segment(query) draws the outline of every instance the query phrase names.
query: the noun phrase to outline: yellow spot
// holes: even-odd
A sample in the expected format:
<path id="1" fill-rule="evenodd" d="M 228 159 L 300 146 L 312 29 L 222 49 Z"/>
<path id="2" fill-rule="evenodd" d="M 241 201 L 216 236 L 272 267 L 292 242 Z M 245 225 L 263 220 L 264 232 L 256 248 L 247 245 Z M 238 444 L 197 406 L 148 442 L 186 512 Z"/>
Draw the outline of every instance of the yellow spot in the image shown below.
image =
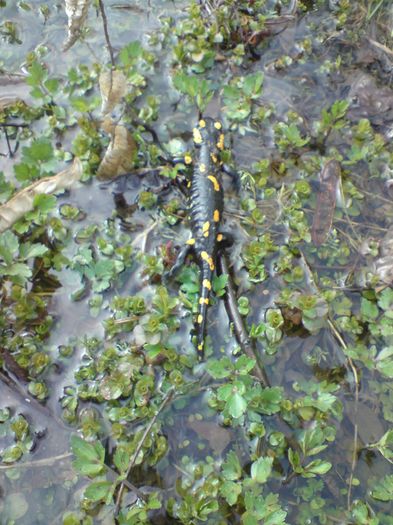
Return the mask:
<path id="1" fill-rule="evenodd" d="M 208 263 L 210 269 L 212 272 L 215 268 L 215 266 L 213 260 L 209 254 L 205 251 L 202 251 L 200 255 L 201 255 L 202 260 L 203 260 Z"/>
<path id="2" fill-rule="evenodd" d="M 190 245 L 194 245 L 195 243 L 195 239 L 193 238 L 191 238 L 185 242 L 187 243 L 185 244 Z"/>
<path id="3" fill-rule="evenodd" d="M 210 226 L 210 222 L 208 221 L 207 221 L 203 224 L 202 229 L 203 233 L 204 232 L 208 230 L 209 230 Z"/>
<path id="4" fill-rule="evenodd" d="M 220 214 L 219 210 L 215 209 L 217 210 L 214 210 L 213 217 L 214 222 L 219 222 L 220 220 Z"/>
<path id="5" fill-rule="evenodd" d="M 203 345 L 204 347 L 203 343 L 200 343 L 197 348 L 199 350 L 197 351 L 202 351 L 203 349 Z"/>
<path id="6" fill-rule="evenodd" d="M 219 150 L 223 150 L 224 148 L 224 134 L 220 134 L 219 139 L 216 145 Z"/>
<path id="7" fill-rule="evenodd" d="M 201 173 L 207 172 L 206 171 L 206 165 L 202 163 L 199 165 L 199 169 Z"/>
<path id="8" fill-rule="evenodd" d="M 217 241 L 220 242 L 222 241 L 223 237 L 223 236 L 220 232 L 217 236 Z"/>
<path id="9" fill-rule="evenodd" d="M 203 140 L 202 141 L 202 136 L 200 132 L 197 128 L 194 128 L 193 131 L 193 139 L 196 145 L 197 144 L 201 144 Z"/>
<path id="10" fill-rule="evenodd" d="M 187 188 L 190 188 L 192 184 L 191 185 L 191 181 L 188 181 L 187 184 Z"/>
<path id="11" fill-rule="evenodd" d="M 204 279 L 202 283 L 202 285 L 203 287 L 209 289 L 207 290 L 211 290 L 211 283 L 208 279 Z"/>
<path id="12" fill-rule="evenodd" d="M 209 237 L 209 231 L 207 231 L 203 234 L 205 238 Z"/>
<path id="13" fill-rule="evenodd" d="M 219 130 L 223 127 L 222 126 L 220 122 L 218 121 L 217 120 L 214 124 L 214 127 Z"/>
<path id="14" fill-rule="evenodd" d="M 197 318 L 197 323 L 200 324 L 203 322 L 203 317 L 200 313 Z"/>
<path id="15" fill-rule="evenodd" d="M 192 158 L 189 154 L 185 154 L 184 159 L 185 164 L 188 165 L 192 163 Z"/>
<path id="16" fill-rule="evenodd" d="M 201 119 L 199 122 L 199 126 L 202 128 L 203 128 L 207 125 L 206 124 L 205 120 Z"/>
<path id="17" fill-rule="evenodd" d="M 211 175 L 210 174 L 207 178 L 213 183 L 214 190 L 216 191 L 220 191 L 220 186 L 218 182 L 217 178 Z"/>
<path id="18" fill-rule="evenodd" d="M 199 304 L 201 305 L 205 304 L 208 305 L 209 303 L 209 299 L 207 298 L 200 297 L 199 300 Z"/>
<path id="19" fill-rule="evenodd" d="M 213 162 L 215 165 L 218 161 L 218 160 L 217 156 L 213 153 L 210 154 L 210 155 Z"/>

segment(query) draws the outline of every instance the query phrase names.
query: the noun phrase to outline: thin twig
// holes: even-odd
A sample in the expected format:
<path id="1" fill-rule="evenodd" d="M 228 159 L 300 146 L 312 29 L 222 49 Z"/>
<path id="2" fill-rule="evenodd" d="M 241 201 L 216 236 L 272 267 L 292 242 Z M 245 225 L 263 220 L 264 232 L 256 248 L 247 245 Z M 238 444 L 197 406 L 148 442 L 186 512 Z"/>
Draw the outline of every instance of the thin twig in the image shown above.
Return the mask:
<path id="1" fill-rule="evenodd" d="M 353 450 L 352 449 L 351 471 L 348 484 L 347 504 L 347 508 L 349 511 L 351 507 L 353 480 L 354 474 L 357 463 L 358 437 L 358 425 L 357 421 L 359 398 L 359 380 L 356 368 L 351 358 L 347 354 L 347 346 L 344 340 L 332 321 L 328 319 L 327 323 L 344 351 L 349 365 L 353 374 L 355 382 L 355 400 L 354 415 L 353 419 L 354 423 Z"/>
<path id="2" fill-rule="evenodd" d="M 112 66 L 113 67 L 115 66 L 115 62 L 113 50 L 110 40 L 108 31 L 107 18 L 105 12 L 104 6 L 102 0 L 99 0 L 99 7 L 101 14 L 103 22 L 104 33 L 107 44 L 108 49 Z"/>
<path id="3" fill-rule="evenodd" d="M 114 515 L 117 516 L 119 512 L 125 485 L 125 481 L 128 477 L 143 446 L 145 441 L 156 421 L 158 417 L 172 398 L 174 394 L 174 390 L 170 389 L 165 396 L 161 404 L 157 410 L 155 414 L 146 428 L 140 441 L 133 455 L 130 459 L 125 475 L 125 480 L 122 481 L 120 485 L 116 500 Z"/>
<path id="4" fill-rule="evenodd" d="M 71 458 L 74 455 L 70 452 L 51 457 L 38 460 L 4 465 L 0 465 L 0 470 L 17 469 L 31 468 L 47 466 L 51 466 L 60 461 Z"/>
<path id="5" fill-rule="evenodd" d="M 229 273 L 228 263 L 225 253 L 220 253 L 218 259 L 218 268 L 219 274 L 228 274 L 228 279 L 226 287 L 226 292 L 224 297 L 226 309 L 229 317 L 233 324 L 236 338 L 242 350 L 247 356 L 256 361 L 254 368 L 255 372 L 259 379 L 265 387 L 271 386 L 265 370 L 258 362 L 257 355 L 250 339 L 243 319 L 237 306 L 237 301 L 232 280 Z"/>

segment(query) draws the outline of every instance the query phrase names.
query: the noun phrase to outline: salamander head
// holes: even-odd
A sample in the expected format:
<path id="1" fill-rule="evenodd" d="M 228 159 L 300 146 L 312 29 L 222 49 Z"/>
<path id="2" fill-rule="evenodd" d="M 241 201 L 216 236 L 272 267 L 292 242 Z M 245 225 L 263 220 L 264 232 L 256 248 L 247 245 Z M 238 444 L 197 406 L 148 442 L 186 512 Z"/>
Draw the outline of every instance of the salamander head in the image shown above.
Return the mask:
<path id="1" fill-rule="evenodd" d="M 200 120 L 198 124 L 193 130 L 193 137 L 195 145 L 199 148 L 202 144 L 206 144 L 209 146 L 209 150 L 213 153 L 218 152 L 224 148 L 224 135 L 222 130 L 222 126 L 220 122 L 209 117 L 207 117 Z"/>

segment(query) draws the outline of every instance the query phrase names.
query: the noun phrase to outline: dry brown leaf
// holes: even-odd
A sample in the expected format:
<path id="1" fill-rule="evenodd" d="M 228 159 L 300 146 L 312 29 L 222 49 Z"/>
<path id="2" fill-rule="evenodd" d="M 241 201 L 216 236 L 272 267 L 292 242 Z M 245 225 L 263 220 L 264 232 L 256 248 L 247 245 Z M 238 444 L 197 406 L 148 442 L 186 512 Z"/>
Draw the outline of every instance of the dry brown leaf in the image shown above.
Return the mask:
<path id="1" fill-rule="evenodd" d="M 114 123 L 108 119 L 103 122 L 101 126 L 103 130 L 111 135 L 111 141 L 97 171 L 97 177 L 102 180 L 107 180 L 128 172 L 133 168 L 136 152 L 136 144 L 131 134 L 124 125 Z"/>
<path id="2" fill-rule="evenodd" d="M 333 220 L 334 212 L 336 205 L 336 195 L 341 173 L 340 163 L 334 159 L 328 161 L 324 166 L 320 176 L 320 185 L 317 197 L 317 202 L 312 225 L 311 235 L 314 245 L 319 246 L 325 242 L 331 229 Z"/>
<path id="3" fill-rule="evenodd" d="M 65 9 L 68 19 L 68 35 L 66 40 L 63 46 L 63 51 L 66 51 L 71 48 L 73 44 L 77 41 L 81 33 L 84 24 L 87 17 L 89 5 L 89 0 L 65 0 Z"/>
<path id="4" fill-rule="evenodd" d="M 113 110 L 113 109 L 125 95 L 127 90 L 127 81 L 125 75 L 121 71 L 115 70 L 111 70 L 109 71 L 105 71 L 100 74 L 99 82 L 102 100 L 102 112 L 104 116 Z"/>
<path id="5" fill-rule="evenodd" d="M 67 189 L 71 188 L 73 184 L 81 178 L 83 170 L 81 161 L 75 157 L 73 164 L 69 167 L 56 175 L 51 177 L 47 177 L 39 180 L 15 194 L 8 202 L 0 206 L 0 233 L 8 229 L 25 214 L 33 209 L 33 205 L 34 197 L 39 194 L 52 194 Z"/>

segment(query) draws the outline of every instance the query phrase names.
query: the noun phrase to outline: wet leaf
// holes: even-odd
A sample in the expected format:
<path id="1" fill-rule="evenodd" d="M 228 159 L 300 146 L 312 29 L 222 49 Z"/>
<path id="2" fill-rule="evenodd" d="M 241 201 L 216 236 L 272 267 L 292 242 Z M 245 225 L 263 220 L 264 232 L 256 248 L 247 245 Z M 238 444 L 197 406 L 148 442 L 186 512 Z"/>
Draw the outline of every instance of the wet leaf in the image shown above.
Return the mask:
<path id="1" fill-rule="evenodd" d="M 259 483 L 265 483 L 271 473 L 273 461 L 273 458 L 269 457 L 263 457 L 265 458 L 260 458 L 252 464 L 251 469 L 251 478 L 255 481 Z"/>
<path id="2" fill-rule="evenodd" d="M 225 481 L 220 488 L 220 493 L 225 499 L 229 505 L 235 505 L 238 499 L 238 498 L 242 491 L 242 487 L 240 483 L 238 483 L 231 481 Z"/>
<path id="3" fill-rule="evenodd" d="M 102 472 L 104 468 L 105 450 L 99 441 L 93 444 L 86 441 L 74 434 L 71 438 L 71 449 L 76 458 L 73 462 L 74 468 L 83 475 L 91 476 L 95 476 Z"/>
<path id="4" fill-rule="evenodd" d="M 393 500 L 393 475 L 387 475 L 379 482 L 375 485 L 371 492 L 372 498 L 382 501 L 389 501 Z"/>
<path id="5" fill-rule="evenodd" d="M 86 489 L 84 493 L 85 497 L 94 502 L 97 502 L 106 499 L 107 496 L 111 488 L 112 483 L 108 481 L 96 481 L 98 482 L 91 483 Z"/>
<path id="6" fill-rule="evenodd" d="M 23 453 L 23 449 L 18 445 L 14 445 L 7 448 L 2 452 L 1 457 L 2 461 L 5 463 L 13 463 L 17 461 L 22 457 Z"/>
<path id="7" fill-rule="evenodd" d="M 224 464 L 223 462 L 222 473 L 225 479 L 233 481 L 241 478 L 242 472 L 242 468 L 239 460 L 237 455 L 234 451 L 230 451 L 227 455 Z"/>
<path id="8" fill-rule="evenodd" d="M 341 174 L 340 164 L 335 160 L 330 160 L 325 165 L 320 175 L 320 185 L 317 197 L 317 202 L 312 225 L 311 236 L 313 241 L 316 246 L 323 244 L 326 240 L 331 229 L 336 202 L 336 194 Z"/>
<path id="9" fill-rule="evenodd" d="M 133 168 L 136 152 L 136 144 L 131 134 L 124 125 L 114 123 L 114 122 L 107 120 L 102 125 L 102 129 L 111 135 L 111 141 L 106 151 L 103 159 L 97 171 L 97 177 L 102 180 L 107 180 L 128 172 Z"/>
<path id="10" fill-rule="evenodd" d="M 393 347 L 391 346 L 389 347 L 385 347 L 378 355 L 376 359 L 376 367 L 379 372 L 386 377 L 393 378 Z"/>
<path id="11" fill-rule="evenodd" d="M 228 399 L 226 407 L 230 415 L 234 418 L 238 418 L 242 416 L 245 412 L 247 407 L 247 403 L 243 396 L 239 392 L 235 392 Z"/>
<path id="12" fill-rule="evenodd" d="M 121 100 L 125 95 L 127 91 L 127 81 L 123 72 L 118 70 L 112 70 L 108 71 L 104 71 L 100 74 L 99 83 L 101 93 L 102 103 L 101 112 L 105 115 L 111 112 L 113 109 Z"/>
<path id="13" fill-rule="evenodd" d="M 82 176 L 82 165 L 79 159 L 75 158 L 73 164 L 69 167 L 56 175 L 52 177 L 47 177 L 39 180 L 15 194 L 12 198 L 0 207 L 0 232 L 3 232 L 12 226 L 17 221 L 34 208 L 40 202 L 35 200 L 41 194 L 47 195 L 71 188 Z"/>
<path id="14" fill-rule="evenodd" d="M 65 0 L 65 8 L 66 14 L 68 18 L 68 35 L 66 40 L 63 45 L 63 51 L 66 51 L 71 48 L 78 39 L 79 38 L 88 14 L 89 0 Z"/>

